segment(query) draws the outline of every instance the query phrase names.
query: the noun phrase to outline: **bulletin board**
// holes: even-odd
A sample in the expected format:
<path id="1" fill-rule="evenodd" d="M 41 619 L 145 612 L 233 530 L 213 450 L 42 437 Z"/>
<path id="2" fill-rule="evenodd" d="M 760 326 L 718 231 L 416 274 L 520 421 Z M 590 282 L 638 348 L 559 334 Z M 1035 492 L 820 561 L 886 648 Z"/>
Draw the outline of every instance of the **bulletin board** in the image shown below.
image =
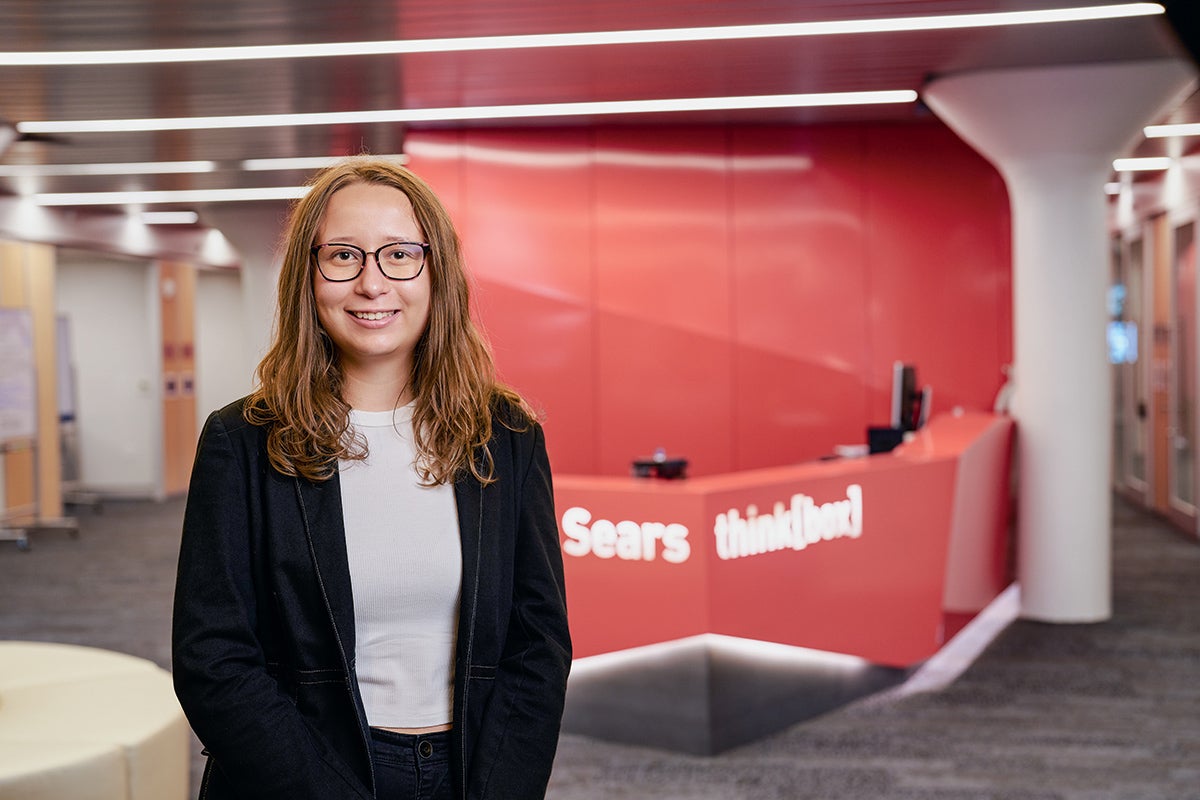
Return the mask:
<path id="1" fill-rule="evenodd" d="M 12 309 L 0 308 L 0 444 L 18 440 L 29 440 L 36 436 L 37 429 L 36 406 L 36 376 L 33 343 L 33 328 L 31 312 L 26 309 Z"/>

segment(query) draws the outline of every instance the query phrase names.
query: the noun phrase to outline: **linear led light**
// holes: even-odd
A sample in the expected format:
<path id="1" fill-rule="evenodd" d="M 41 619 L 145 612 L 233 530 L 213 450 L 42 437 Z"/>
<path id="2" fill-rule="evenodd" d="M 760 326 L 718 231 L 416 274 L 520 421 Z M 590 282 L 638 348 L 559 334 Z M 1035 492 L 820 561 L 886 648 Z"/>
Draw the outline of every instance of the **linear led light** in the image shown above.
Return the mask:
<path id="1" fill-rule="evenodd" d="M 1200 135 L 1200 123 L 1181 123 L 1177 124 L 1168 124 L 1145 126 L 1143 133 L 1148 138 L 1160 138 L 1190 136 L 1196 136 Z"/>
<path id="2" fill-rule="evenodd" d="M 1144 158 L 1120 158 L 1113 161 L 1113 171 L 1122 172 L 1168 170 L 1172 163 L 1172 159 L 1168 157 L 1148 157 Z"/>
<path id="3" fill-rule="evenodd" d="M 200 173 L 216 172 L 221 166 L 219 162 L 210 160 L 187 161 L 59 164 L 24 164 L 0 165 L 0 177 L 18 178 L 23 177 L 92 176 Z M 253 159 L 237 162 L 239 169 L 255 171 L 317 169 L 337 162 L 342 156 L 322 156 L 318 157 Z M 384 156 L 406 164 L 407 156 L 400 154 Z"/>
<path id="4" fill-rule="evenodd" d="M 1165 13 L 1161 3 L 1141 2 L 1021 11 L 747 25 L 498 36 L 440 38 L 436 39 L 222 47 L 61 52 L 49 51 L 0 53 L 0 66 L 49 66 L 246 60 L 450 52 L 557 47 L 726 40 L 911 31 L 1052 23 L 1112 19 L 1160 14 Z"/>
<path id="5" fill-rule="evenodd" d="M 0 177 L 43 177 L 66 176 L 155 174 L 196 173 L 213 172 L 218 168 L 215 161 L 175 161 L 169 162 L 88 163 L 72 164 L 0 165 Z"/>
<path id="6" fill-rule="evenodd" d="M 195 224 L 200 217 L 196 211 L 145 211 L 140 214 L 141 221 L 146 224 L 161 225 L 188 225 Z"/>
<path id="7" fill-rule="evenodd" d="M 705 649 L 718 649 L 762 662 L 771 662 L 796 668 L 801 667 L 861 671 L 869 667 L 868 661 L 856 656 L 718 634 L 706 633 L 683 638 L 578 658 L 572 663 L 572 671 L 591 675 L 620 672 L 638 668 L 648 660 L 667 658 Z"/>
<path id="8" fill-rule="evenodd" d="M 283 126 L 388 123 L 598 115 L 641 113 L 862 105 L 915 102 L 918 94 L 912 90 L 897 90 L 774 95 L 579 102 L 343 112 L 328 112 L 200 117 L 18 122 L 16 126 L 21 133 L 87 133 L 244 128 Z"/>
<path id="9" fill-rule="evenodd" d="M 250 159 L 239 162 L 241 169 L 249 171 L 288 170 L 300 170 L 319 169 L 343 160 L 346 156 L 321 156 L 314 157 L 276 158 Z M 400 154 L 378 156 L 407 164 L 408 156 Z"/>
<path id="10" fill-rule="evenodd" d="M 242 188 L 197 190 L 179 190 L 112 192 L 46 193 L 33 195 L 34 202 L 40 206 L 119 205 L 132 205 L 170 203 L 203 203 L 294 199 L 304 196 L 309 187 L 296 186 L 290 187 Z"/>

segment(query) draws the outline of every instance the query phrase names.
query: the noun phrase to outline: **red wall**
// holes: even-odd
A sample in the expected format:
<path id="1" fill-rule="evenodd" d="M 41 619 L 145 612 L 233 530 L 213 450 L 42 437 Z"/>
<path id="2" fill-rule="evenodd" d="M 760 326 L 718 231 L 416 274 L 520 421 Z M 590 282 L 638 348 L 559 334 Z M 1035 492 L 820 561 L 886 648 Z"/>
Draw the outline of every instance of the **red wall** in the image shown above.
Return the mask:
<path id="1" fill-rule="evenodd" d="M 828 454 L 834 445 L 862 442 L 866 425 L 887 423 L 892 361 L 915 362 L 921 380 L 934 388 L 934 411 L 989 408 L 1011 354 L 1010 228 L 1007 194 L 997 172 L 938 122 L 904 124 L 806 127 L 627 127 L 410 132 L 405 144 L 412 167 L 438 190 L 458 223 L 477 288 L 475 305 L 494 347 L 501 375 L 545 411 L 551 460 L 559 473 L 626 474 L 631 459 L 660 447 L 689 459 L 695 475 L 791 463 Z"/>

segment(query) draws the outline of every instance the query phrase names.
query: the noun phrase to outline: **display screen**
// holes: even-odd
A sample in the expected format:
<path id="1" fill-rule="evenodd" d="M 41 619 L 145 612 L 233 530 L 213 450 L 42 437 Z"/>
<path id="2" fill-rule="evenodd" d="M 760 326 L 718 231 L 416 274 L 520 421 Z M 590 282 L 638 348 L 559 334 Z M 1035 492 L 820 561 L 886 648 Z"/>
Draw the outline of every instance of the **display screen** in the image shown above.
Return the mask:
<path id="1" fill-rule="evenodd" d="M 1131 321 L 1113 321 L 1108 323 L 1107 335 L 1109 358 L 1111 364 L 1131 364 L 1136 363 L 1138 355 L 1138 333 L 1136 323 Z"/>

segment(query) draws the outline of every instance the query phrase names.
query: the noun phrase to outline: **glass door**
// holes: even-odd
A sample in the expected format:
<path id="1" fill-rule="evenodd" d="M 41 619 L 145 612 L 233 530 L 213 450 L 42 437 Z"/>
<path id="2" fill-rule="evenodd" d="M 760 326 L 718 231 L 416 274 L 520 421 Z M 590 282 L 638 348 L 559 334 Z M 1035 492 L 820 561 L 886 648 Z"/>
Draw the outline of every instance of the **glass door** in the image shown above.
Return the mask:
<path id="1" fill-rule="evenodd" d="M 1121 366 L 1128 348 L 1128 342 L 1122 338 L 1121 318 L 1127 293 L 1125 285 L 1125 270 L 1121 237 L 1114 237 L 1110 243 L 1110 258 L 1111 280 L 1108 298 L 1108 344 L 1109 360 L 1112 365 L 1113 417 L 1113 444 L 1112 479 L 1114 487 L 1122 487 L 1124 480 L 1126 457 L 1125 427 L 1127 423 L 1127 391 Z"/>
<path id="2" fill-rule="evenodd" d="M 1123 460 L 1118 467 L 1122 479 L 1119 483 L 1139 495 L 1145 495 L 1147 476 L 1148 409 L 1149 402 L 1148 339 L 1144 318 L 1146 305 L 1143 239 L 1136 239 L 1123 246 L 1123 273 L 1124 301 L 1117 320 L 1124 323 L 1130 345 L 1123 363 L 1115 365 L 1118 381 L 1121 385 L 1123 407 L 1117 412 L 1123 414 L 1122 443 L 1115 448 Z"/>
<path id="3" fill-rule="evenodd" d="M 1169 480 L 1171 512 L 1185 517 L 1182 521 L 1192 530 L 1195 525 L 1197 494 L 1197 336 L 1197 247 L 1195 222 L 1189 221 L 1175 227 L 1172 242 L 1172 278 L 1174 286 L 1173 366 L 1172 371 Z"/>

